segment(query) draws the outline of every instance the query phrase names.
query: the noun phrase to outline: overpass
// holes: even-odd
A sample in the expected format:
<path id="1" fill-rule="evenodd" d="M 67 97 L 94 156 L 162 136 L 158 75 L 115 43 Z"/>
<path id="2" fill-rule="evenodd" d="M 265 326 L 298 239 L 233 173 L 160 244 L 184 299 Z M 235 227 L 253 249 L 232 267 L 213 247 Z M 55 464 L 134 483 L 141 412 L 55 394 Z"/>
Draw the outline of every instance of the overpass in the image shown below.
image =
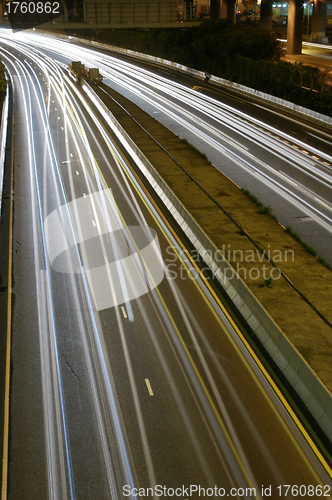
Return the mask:
<path id="1" fill-rule="evenodd" d="M 17 9 L 15 15 L 9 16 L 11 25 L 15 29 L 25 29 L 43 25 L 44 29 L 62 30 L 67 29 L 79 30 L 86 29 L 107 29 L 146 28 L 183 27 L 184 21 L 186 26 L 197 25 L 197 14 L 195 10 L 193 1 L 161 0 L 83 0 L 79 3 L 75 0 L 60 0 L 60 8 L 55 16 L 52 12 L 39 14 L 26 12 L 22 13 Z M 0 23 L 4 18 L 3 7 L 0 1 Z M 46 0 L 39 0 L 38 3 L 49 4 L 53 3 Z M 32 0 L 28 4 L 38 1 Z M 9 5 L 6 9 L 9 13 Z"/>
<path id="2" fill-rule="evenodd" d="M 26 25 L 25 15 L 21 16 L 21 25 L 16 29 L 22 29 L 43 24 L 43 29 L 61 30 L 70 29 L 79 31 L 83 29 L 96 29 L 153 28 L 177 27 L 181 28 L 196 25 L 198 21 L 193 0 L 186 1 L 164 0 L 83 0 L 81 11 L 79 17 L 81 22 L 76 22 L 77 14 L 72 10 L 68 12 L 66 7 L 67 3 L 61 0 L 62 8 L 62 16 L 50 16 L 46 19 L 39 20 L 37 13 L 29 26 Z M 300 54 L 302 49 L 303 21 L 304 8 L 302 0 L 288 0 L 287 50 L 287 54 Z M 327 6 L 325 0 L 308 0 L 313 4 L 312 27 L 311 31 L 314 36 L 324 37 L 326 33 Z M 210 16 L 215 19 L 227 18 L 234 22 L 236 18 L 236 0 L 210 0 Z M 260 28 L 272 30 L 272 0 L 261 0 Z M 2 2 L 0 2 L 0 22 L 3 18 Z"/>

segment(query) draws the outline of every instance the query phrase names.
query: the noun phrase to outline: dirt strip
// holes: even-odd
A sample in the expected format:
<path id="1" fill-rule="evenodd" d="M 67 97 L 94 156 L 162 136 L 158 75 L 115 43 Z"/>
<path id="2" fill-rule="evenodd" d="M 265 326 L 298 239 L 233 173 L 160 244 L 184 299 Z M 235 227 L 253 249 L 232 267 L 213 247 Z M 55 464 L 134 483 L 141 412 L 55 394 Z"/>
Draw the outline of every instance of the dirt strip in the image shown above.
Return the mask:
<path id="1" fill-rule="evenodd" d="M 277 279 L 278 274 L 266 259 L 262 260 L 262 256 L 251 242 L 199 187 L 188 177 L 118 105 L 101 90 L 94 86 L 92 87 L 161 176 L 215 244 L 239 273 L 249 287 L 330 391 L 332 392 L 332 330 L 319 316 L 283 278 Z M 192 150 L 169 130 L 130 101 L 105 85 L 100 85 L 115 99 L 158 141 L 162 144 L 179 163 L 215 198 L 267 253 L 301 292 L 320 312 L 332 324 L 332 272 L 325 267 L 286 232 L 283 227 L 267 215 L 260 214 L 258 207 L 248 199 L 234 183 L 196 152 Z M 273 278 L 269 286 L 263 286 L 268 284 L 265 278 Z"/>

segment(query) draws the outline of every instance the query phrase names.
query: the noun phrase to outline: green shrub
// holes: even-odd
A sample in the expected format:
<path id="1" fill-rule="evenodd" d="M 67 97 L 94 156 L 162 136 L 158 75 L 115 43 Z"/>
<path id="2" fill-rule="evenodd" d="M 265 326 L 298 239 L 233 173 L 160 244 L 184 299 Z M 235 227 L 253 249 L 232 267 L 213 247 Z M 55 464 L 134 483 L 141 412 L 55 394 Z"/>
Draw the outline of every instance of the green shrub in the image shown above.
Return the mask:
<path id="1" fill-rule="evenodd" d="M 259 288 L 271 288 L 272 280 L 272 279 L 270 276 L 269 278 L 265 278 L 264 282 L 262 283 L 264 284 L 259 285 Z"/>
<path id="2" fill-rule="evenodd" d="M 272 208 L 269 206 L 263 206 L 261 210 L 260 211 L 261 214 L 264 214 L 272 216 Z"/>
<path id="3" fill-rule="evenodd" d="M 312 247 L 302 240 L 300 236 L 292 230 L 290 226 L 287 226 L 285 230 L 291 237 L 297 241 L 312 255 L 316 257 L 317 257 L 317 253 Z"/>
<path id="4" fill-rule="evenodd" d="M 322 264 L 328 269 L 332 271 L 332 265 L 331 265 L 323 258 L 319 256 L 318 255 L 318 259 L 321 264 Z"/>
<path id="5" fill-rule="evenodd" d="M 202 152 L 199 150 L 185 139 L 181 139 L 181 142 L 187 145 L 190 149 L 194 151 L 201 156 L 204 160 L 209 161 L 207 155 Z M 209 163 L 211 163 L 210 161 Z"/>
<path id="6" fill-rule="evenodd" d="M 266 215 L 268 215 L 272 218 L 277 222 L 278 222 L 278 220 L 276 216 L 272 213 L 272 208 L 269 206 L 264 206 L 262 202 L 261 202 L 249 191 L 245 189 L 241 188 L 241 191 L 256 205 L 259 209 L 259 213 Z"/>

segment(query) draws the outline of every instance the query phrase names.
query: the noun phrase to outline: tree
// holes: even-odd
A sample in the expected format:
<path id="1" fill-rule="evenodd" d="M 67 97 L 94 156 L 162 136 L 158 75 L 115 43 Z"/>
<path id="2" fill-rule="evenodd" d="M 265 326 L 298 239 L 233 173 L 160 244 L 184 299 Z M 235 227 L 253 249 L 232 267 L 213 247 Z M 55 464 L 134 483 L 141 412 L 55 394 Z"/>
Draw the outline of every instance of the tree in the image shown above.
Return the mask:
<path id="1" fill-rule="evenodd" d="M 309 75 L 311 79 L 310 86 L 310 90 L 312 91 L 314 86 L 314 82 L 317 78 L 319 74 L 319 70 L 317 67 L 313 67 L 309 66 L 308 68 Z"/>

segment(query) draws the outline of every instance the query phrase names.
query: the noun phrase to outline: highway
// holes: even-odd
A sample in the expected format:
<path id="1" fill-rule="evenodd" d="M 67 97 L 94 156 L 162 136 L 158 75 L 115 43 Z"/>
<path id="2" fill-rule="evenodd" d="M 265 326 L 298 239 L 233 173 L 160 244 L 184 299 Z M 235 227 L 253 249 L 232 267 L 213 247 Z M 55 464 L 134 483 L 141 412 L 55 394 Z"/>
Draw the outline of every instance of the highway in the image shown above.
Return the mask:
<path id="1" fill-rule="evenodd" d="M 251 103 L 241 98 L 212 88 L 189 78 L 179 77 L 168 70 L 157 69 L 138 62 L 134 63 L 120 56 L 110 55 L 104 51 L 83 47 L 73 41 L 55 41 L 51 36 L 40 37 L 25 33 L 16 37 L 23 36 L 25 41 L 30 36 L 34 46 L 65 66 L 73 60 L 80 60 L 88 67 L 98 67 L 106 83 L 140 106 L 179 136 L 185 138 L 208 156 L 212 163 L 241 187 L 249 190 L 266 205 L 270 205 L 283 226 L 289 225 L 326 260 L 332 264 L 330 251 L 331 241 L 331 172 L 332 164 L 331 149 L 332 145 L 330 128 L 285 114 L 276 106 L 267 107 L 258 102 Z"/>
<path id="2" fill-rule="evenodd" d="M 326 66 L 331 66 L 331 62 L 332 46 L 327 44 L 323 44 L 315 42 L 307 42 L 303 41 L 302 46 L 302 54 L 299 58 L 305 60 L 305 56 L 309 55 L 314 57 L 315 63 L 324 70 Z M 286 49 L 287 39 L 279 39 L 285 49 Z"/>
<path id="3" fill-rule="evenodd" d="M 200 498 L 225 496 L 241 498 L 285 497 L 286 485 L 302 485 L 301 498 L 317 498 L 322 492 L 331 497 L 331 471 L 302 429 L 298 427 L 241 339 L 241 333 L 185 251 L 176 234 L 135 175 L 125 153 L 67 72 L 68 61 L 77 60 L 100 67 L 106 81 L 135 94 L 167 120 L 176 121 L 230 160 L 252 170 L 291 201 L 304 207 L 318 226 L 329 235 L 331 227 L 329 139 L 317 130 L 317 138 L 302 151 L 302 140 L 293 138 L 291 147 L 285 132 L 279 130 L 276 138 L 270 124 L 262 126 L 205 94 L 162 76 L 105 55 L 39 35 L 20 33 L 14 36 L 1 34 L 0 55 L 11 76 L 14 95 L 13 293 L 10 383 L 9 430 L 3 441 L 8 444 L 8 461 L 4 460 L 2 483 L 2 500 L 157 498 L 162 487 L 163 497 Z M 268 166 L 267 159 L 274 154 L 285 173 Z M 310 181 L 310 190 L 289 178 L 291 174 Z M 247 147 L 248 134 L 257 154 Z"/>
<path id="4" fill-rule="evenodd" d="M 326 45 L 314 43 L 306 42 L 304 42 L 303 45 L 302 53 L 305 55 L 312 55 L 321 58 L 329 59 L 331 61 L 332 48 L 331 45 Z M 330 65 L 329 61 L 326 61 L 328 66 L 329 65 Z"/>

